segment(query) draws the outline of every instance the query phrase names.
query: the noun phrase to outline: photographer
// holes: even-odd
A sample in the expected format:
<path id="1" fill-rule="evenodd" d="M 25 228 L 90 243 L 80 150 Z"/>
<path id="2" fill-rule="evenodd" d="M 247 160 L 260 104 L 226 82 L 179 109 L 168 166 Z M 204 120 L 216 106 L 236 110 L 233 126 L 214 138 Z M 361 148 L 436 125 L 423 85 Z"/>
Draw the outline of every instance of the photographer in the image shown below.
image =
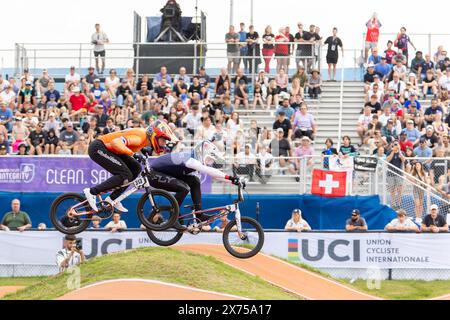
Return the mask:
<path id="1" fill-rule="evenodd" d="M 56 255 L 56 262 L 60 269 L 60 272 L 63 272 L 69 268 L 79 265 L 85 261 L 85 256 L 82 250 L 81 243 L 77 243 L 77 238 L 73 235 L 66 235 L 64 239 L 64 246 Z"/>

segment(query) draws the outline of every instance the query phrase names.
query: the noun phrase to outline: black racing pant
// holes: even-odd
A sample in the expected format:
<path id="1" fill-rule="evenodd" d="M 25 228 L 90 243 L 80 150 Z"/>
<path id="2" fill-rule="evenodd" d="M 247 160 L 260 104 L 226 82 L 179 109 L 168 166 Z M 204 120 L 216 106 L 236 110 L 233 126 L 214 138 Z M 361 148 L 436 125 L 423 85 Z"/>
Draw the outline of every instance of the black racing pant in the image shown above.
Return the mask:
<path id="1" fill-rule="evenodd" d="M 133 158 L 127 155 L 120 155 L 113 153 L 108 150 L 103 142 L 97 139 L 90 144 L 88 151 L 90 158 L 99 165 L 112 174 L 112 177 L 100 184 L 90 189 L 91 194 L 96 195 L 118 188 L 110 196 L 113 201 L 120 196 L 128 187 L 119 188 L 121 186 L 132 181 L 137 178 L 141 171 L 141 164 Z"/>
<path id="2" fill-rule="evenodd" d="M 196 176 L 191 175 L 177 176 L 171 176 L 157 171 L 153 171 L 153 176 L 150 182 L 151 186 L 155 188 L 165 190 L 171 192 L 176 192 L 175 197 L 180 208 L 184 200 L 190 191 L 194 207 L 194 210 L 201 210 L 201 184 L 199 178 Z"/>

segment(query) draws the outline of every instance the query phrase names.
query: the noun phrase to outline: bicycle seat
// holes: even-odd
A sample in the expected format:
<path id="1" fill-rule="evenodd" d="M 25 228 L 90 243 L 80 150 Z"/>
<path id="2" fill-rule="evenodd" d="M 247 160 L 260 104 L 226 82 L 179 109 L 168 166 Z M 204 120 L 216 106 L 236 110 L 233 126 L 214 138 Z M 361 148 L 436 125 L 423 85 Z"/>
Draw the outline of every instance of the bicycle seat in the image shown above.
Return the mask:
<path id="1" fill-rule="evenodd" d="M 195 209 L 195 205 L 191 204 L 192 205 L 184 205 L 184 209 L 185 208 L 193 210 Z"/>

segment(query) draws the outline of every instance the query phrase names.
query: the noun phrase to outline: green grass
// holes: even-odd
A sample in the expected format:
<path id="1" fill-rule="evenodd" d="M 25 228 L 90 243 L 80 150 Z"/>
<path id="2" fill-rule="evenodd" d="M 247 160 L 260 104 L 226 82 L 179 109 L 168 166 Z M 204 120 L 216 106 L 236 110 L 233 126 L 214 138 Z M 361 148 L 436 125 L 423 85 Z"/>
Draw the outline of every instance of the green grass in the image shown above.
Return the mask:
<path id="1" fill-rule="evenodd" d="M 158 280 L 203 289 L 232 294 L 253 299 L 273 299 L 277 300 L 298 299 L 300 298 L 266 282 L 258 277 L 252 276 L 227 265 L 212 257 L 166 248 L 143 248 L 135 250 L 94 258 L 81 266 L 81 287 L 104 280 L 123 278 L 138 278 Z M 56 276 L 38 280 L 26 288 L 4 297 L 4 299 L 23 299 L 30 300 L 53 299 L 70 292 L 66 285 L 69 274 L 61 274 Z"/>
<path id="2" fill-rule="evenodd" d="M 359 290 L 385 299 L 402 300 L 417 300 L 428 299 L 445 295 L 450 293 L 450 281 L 448 280 L 425 281 L 405 280 L 385 280 L 380 283 L 380 289 L 369 289 L 365 280 L 357 280 L 351 285 L 355 288 Z"/>
<path id="3" fill-rule="evenodd" d="M 305 269 L 355 289 L 383 299 L 398 300 L 420 300 L 433 298 L 445 295 L 450 293 L 450 280 L 421 281 L 413 280 L 389 280 L 381 281 L 380 285 L 380 289 L 369 289 L 366 280 L 357 280 L 351 284 L 348 280 L 333 278 L 328 274 L 305 264 L 291 261 L 286 259 L 281 259 L 287 262 Z"/>
<path id="4" fill-rule="evenodd" d="M 0 278 L 0 286 L 29 286 L 44 280 L 45 279 L 47 279 L 47 277 L 19 277 L 15 278 Z"/>

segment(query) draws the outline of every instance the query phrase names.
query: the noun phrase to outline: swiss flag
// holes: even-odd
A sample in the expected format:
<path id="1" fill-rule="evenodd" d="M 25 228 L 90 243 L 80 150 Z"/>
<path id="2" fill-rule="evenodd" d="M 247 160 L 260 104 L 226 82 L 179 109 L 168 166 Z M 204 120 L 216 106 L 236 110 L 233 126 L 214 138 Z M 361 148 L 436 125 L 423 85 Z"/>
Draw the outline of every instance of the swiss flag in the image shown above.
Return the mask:
<path id="1" fill-rule="evenodd" d="M 346 195 L 346 190 L 347 172 L 341 172 L 321 170 L 313 170 L 312 188 L 311 193 L 315 195 L 318 195 L 326 197 L 342 197 Z"/>

